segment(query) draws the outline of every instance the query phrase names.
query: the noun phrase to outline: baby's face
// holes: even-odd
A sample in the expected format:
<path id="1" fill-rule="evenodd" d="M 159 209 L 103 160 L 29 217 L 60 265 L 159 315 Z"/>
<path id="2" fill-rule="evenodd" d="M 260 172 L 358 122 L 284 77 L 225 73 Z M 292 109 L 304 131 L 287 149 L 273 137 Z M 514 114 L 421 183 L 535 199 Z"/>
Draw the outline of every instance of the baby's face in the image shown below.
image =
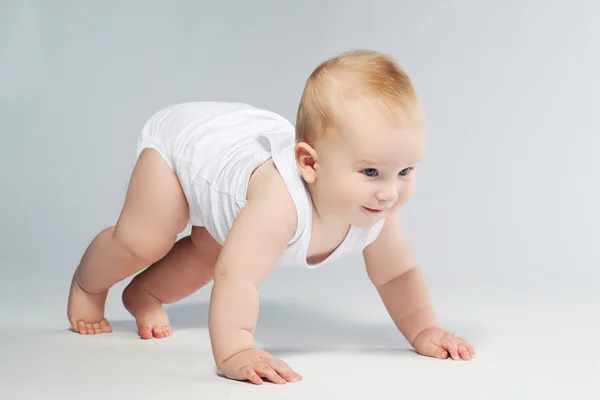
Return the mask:
<path id="1" fill-rule="evenodd" d="M 317 176 L 315 183 L 315 194 L 322 209 L 339 217 L 349 224 L 362 227 L 368 227 L 391 215 L 412 197 L 415 189 L 415 169 L 425 150 L 426 136 L 426 122 L 420 106 L 409 115 L 404 113 L 396 120 L 392 121 L 364 108 L 355 110 L 345 129 L 325 139 L 318 153 Z"/>

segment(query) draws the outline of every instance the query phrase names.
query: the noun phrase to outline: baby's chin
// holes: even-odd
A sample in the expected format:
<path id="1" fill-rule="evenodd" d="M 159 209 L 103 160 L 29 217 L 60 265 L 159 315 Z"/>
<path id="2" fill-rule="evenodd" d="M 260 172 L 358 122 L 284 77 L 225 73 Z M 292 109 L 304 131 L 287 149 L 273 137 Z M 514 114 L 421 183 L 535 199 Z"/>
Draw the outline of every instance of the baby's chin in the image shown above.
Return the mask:
<path id="1" fill-rule="evenodd" d="M 369 215 L 359 217 L 361 218 L 356 218 L 352 221 L 351 225 L 361 228 L 367 229 L 372 227 L 378 223 L 382 220 L 385 219 L 389 212 L 383 212 L 373 215 Z"/>

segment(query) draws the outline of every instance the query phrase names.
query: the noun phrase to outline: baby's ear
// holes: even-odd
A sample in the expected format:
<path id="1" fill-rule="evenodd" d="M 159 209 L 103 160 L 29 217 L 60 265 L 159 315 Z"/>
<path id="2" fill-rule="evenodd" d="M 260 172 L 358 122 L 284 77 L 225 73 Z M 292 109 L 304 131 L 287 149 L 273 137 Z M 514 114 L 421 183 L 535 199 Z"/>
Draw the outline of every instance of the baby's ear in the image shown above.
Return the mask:
<path id="1" fill-rule="evenodd" d="M 301 173 L 304 179 L 308 183 L 313 183 L 316 179 L 316 174 L 317 154 L 314 148 L 308 144 L 304 142 L 298 142 L 295 147 L 295 156 L 296 162 Z"/>

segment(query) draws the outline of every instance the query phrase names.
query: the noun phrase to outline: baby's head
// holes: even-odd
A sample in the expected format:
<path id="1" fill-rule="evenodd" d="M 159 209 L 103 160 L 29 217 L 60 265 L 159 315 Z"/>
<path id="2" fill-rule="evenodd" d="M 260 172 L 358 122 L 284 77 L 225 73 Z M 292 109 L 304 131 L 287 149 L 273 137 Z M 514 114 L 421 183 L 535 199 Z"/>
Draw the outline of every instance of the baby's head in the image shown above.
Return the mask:
<path id="1" fill-rule="evenodd" d="M 296 124 L 296 161 L 311 193 L 317 211 L 327 218 L 335 217 L 339 220 L 356 226 L 367 227 L 390 215 L 413 196 L 415 184 L 415 167 L 424 155 L 426 137 L 426 123 L 421 103 L 409 78 L 391 57 L 374 51 L 354 51 L 342 54 L 326 61 L 317 67 L 307 80 L 300 102 Z"/>

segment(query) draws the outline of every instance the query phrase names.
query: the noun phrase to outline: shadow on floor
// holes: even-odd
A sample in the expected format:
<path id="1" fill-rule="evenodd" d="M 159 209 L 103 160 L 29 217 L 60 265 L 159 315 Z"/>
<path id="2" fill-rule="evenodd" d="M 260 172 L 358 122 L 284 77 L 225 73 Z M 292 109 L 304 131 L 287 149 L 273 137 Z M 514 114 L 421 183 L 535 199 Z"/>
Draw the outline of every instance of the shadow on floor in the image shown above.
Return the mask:
<path id="1" fill-rule="evenodd" d="M 413 353 L 412 348 L 391 321 L 377 325 L 369 324 L 361 325 L 357 320 L 348 320 L 334 314 L 328 314 L 313 308 L 295 303 L 270 302 L 261 300 L 259 317 L 255 336 L 258 346 L 274 355 L 343 350 L 376 352 Z M 166 309 L 175 332 L 192 329 L 208 329 L 208 303 L 173 304 Z M 114 331 L 124 331 L 137 332 L 133 320 L 111 321 Z"/>
<path id="2" fill-rule="evenodd" d="M 263 349 L 273 354 L 303 353 L 321 351 L 331 351 L 343 349 L 351 349 L 355 350 L 364 349 L 409 349 L 410 346 L 391 321 L 386 325 L 362 325 L 355 321 L 346 320 L 333 314 L 326 314 L 316 309 L 294 303 L 271 302 L 263 300 L 260 305 L 259 317 L 255 337 L 258 345 Z M 208 329 L 208 303 L 173 304 L 166 308 L 172 326 L 176 332 L 191 329 Z M 131 320 L 123 321 L 111 321 L 114 331 L 136 331 L 135 323 Z"/>

